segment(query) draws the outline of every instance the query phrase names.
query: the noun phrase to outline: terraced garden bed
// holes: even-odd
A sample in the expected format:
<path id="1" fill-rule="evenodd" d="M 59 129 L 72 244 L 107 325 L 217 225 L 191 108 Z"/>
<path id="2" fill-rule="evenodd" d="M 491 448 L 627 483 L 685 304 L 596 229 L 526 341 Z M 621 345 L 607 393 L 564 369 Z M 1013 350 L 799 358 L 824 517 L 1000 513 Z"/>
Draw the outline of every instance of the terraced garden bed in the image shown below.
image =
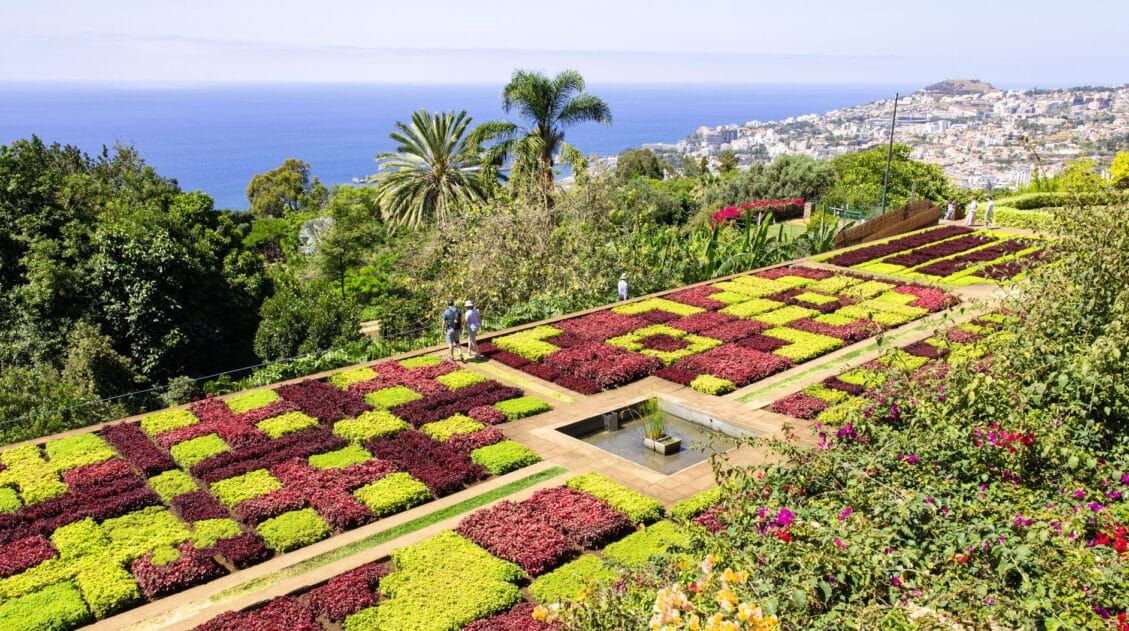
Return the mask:
<path id="1" fill-rule="evenodd" d="M 1005 283 L 1020 280 L 1027 269 L 1040 263 L 1045 240 L 1038 238 L 1017 236 L 1009 233 L 990 230 L 975 230 L 961 226 L 943 226 L 829 255 L 818 260 L 829 264 L 861 271 L 890 275 L 912 280 L 937 282 L 957 286 L 988 283 Z"/>
<path id="2" fill-rule="evenodd" d="M 639 567 L 656 554 L 663 554 L 686 541 L 686 534 L 669 521 L 663 521 L 661 504 L 598 475 L 588 474 L 571 479 L 565 486 L 543 489 L 524 502 L 503 501 L 466 516 L 457 527 L 393 552 L 391 558 L 370 563 L 300 593 L 284 596 L 251 610 L 227 612 L 196 628 L 196 631 L 238 631 L 284 625 L 291 629 L 365 631 L 491 631 L 499 629 L 533 630 L 557 628 L 534 619 L 534 606 L 574 598 L 597 583 L 614 579 L 619 568 Z"/>
<path id="3" fill-rule="evenodd" d="M 882 398 L 883 385 L 892 379 L 900 379 L 906 375 L 936 376 L 953 363 L 962 363 L 980 360 L 990 353 L 992 335 L 1009 316 L 993 313 L 949 329 L 943 333 L 925 338 L 899 348 L 859 367 L 826 379 L 773 402 L 769 407 L 773 412 L 807 420 L 814 419 L 823 425 L 839 426 L 854 413 L 875 406 Z"/>
<path id="4" fill-rule="evenodd" d="M 184 409 L 155 412 L 136 421 L 0 452 L 0 629 L 69 629 L 169 595 L 461 489 L 480 480 L 537 462 L 536 453 L 506 438 L 494 425 L 549 409 L 548 405 L 515 389 L 429 356 L 342 371 L 328 378 L 244 393 L 228 399 L 204 399 Z M 342 606 L 327 594 L 327 607 Z"/>
<path id="5" fill-rule="evenodd" d="M 957 298 L 941 290 L 914 284 L 882 281 L 858 274 L 840 274 L 804 266 L 787 266 L 686 289 L 498 337 L 481 347 L 490 358 L 585 395 L 615 388 L 652 374 L 718 396 L 870 336 L 956 304 Z"/>

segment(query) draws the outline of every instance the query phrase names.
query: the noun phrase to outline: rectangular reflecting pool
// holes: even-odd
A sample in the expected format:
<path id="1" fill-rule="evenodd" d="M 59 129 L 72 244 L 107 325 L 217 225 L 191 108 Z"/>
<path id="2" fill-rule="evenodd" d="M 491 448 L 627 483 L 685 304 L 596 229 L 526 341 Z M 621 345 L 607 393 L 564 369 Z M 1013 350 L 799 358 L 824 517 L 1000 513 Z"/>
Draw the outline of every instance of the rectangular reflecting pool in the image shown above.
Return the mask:
<path id="1" fill-rule="evenodd" d="M 631 414 L 621 414 L 627 407 L 607 413 L 621 419 L 618 428 L 609 430 L 605 428 L 604 414 L 559 427 L 558 431 L 598 448 L 665 475 L 669 475 L 708 459 L 715 451 L 726 452 L 734 446 L 734 439 L 718 431 L 712 431 L 703 425 L 686 419 L 667 409 L 662 409 L 666 434 L 682 439 L 682 449 L 672 455 L 662 455 L 643 446 L 643 422 Z"/>

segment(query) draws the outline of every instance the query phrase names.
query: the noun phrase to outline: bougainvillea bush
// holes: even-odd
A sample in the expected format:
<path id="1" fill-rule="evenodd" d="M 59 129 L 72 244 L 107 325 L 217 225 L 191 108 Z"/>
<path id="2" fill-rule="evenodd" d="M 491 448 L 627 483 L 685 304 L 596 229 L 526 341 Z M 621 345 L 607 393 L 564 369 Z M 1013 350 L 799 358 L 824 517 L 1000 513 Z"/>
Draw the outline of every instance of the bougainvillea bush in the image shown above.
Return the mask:
<path id="1" fill-rule="evenodd" d="M 67 629 L 194 586 L 458 490 L 494 473 L 504 473 L 538 461 L 536 454 L 489 426 L 547 410 L 550 406 L 520 391 L 434 359 L 416 359 L 348 369 L 323 381 L 312 380 L 235 395 L 225 400 L 207 398 L 182 409 L 159 411 L 132 422 L 0 451 L 0 616 L 5 628 Z M 307 617 L 305 605 L 278 604 L 278 615 L 293 616 L 287 628 L 298 628 L 327 610 L 337 621 L 375 601 L 352 593 L 350 606 L 321 603 Z M 47 628 L 40 624 L 41 602 L 48 597 L 59 599 L 57 623 Z"/>
<path id="2" fill-rule="evenodd" d="M 1028 269 L 1040 264 L 1045 242 L 1042 238 L 1021 237 L 1005 232 L 990 230 L 975 230 L 960 226 L 947 226 L 930 229 L 876 244 L 862 246 L 822 258 L 824 262 L 861 271 L 886 274 L 913 280 L 935 281 L 958 286 L 985 283 L 1003 283 L 1021 279 Z"/>
<path id="3" fill-rule="evenodd" d="M 485 354 L 493 359 L 582 394 L 593 394 L 653 375 L 715 395 L 724 394 L 808 360 L 955 304 L 957 299 L 942 290 L 919 285 L 879 281 L 855 274 L 842 274 L 801 266 L 785 266 L 624 304 L 604 310 L 495 338 Z"/>
<path id="4" fill-rule="evenodd" d="M 1021 314 L 990 334 L 990 354 L 978 360 L 947 362 L 943 370 L 919 369 L 893 371 L 870 406 L 845 413 L 816 444 L 791 440 L 757 441 L 780 457 L 770 465 L 719 468 L 727 483 L 708 530 L 688 522 L 693 557 L 749 574 L 729 590 L 738 601 L 759 604 L 790 628 L 912 629 L 1123 629 L 1129 604 L 1129 526 L 1129 396 L 1124 377 L 1129 370 L 1129 285 L 1123 281 L 1129 265 L 1129 228 L 1122 207 L 1062 214 L 1062 239 L 1047 246 L 1056 264 L 1036 269 L 1003 308 Z M 638 621 L 651 614 L 653 602 L 613 588 L 589 595 L 607 621 L 634 613 Z M 675 564 L 640 572 L 618 585 L 649 581 L 662 586 L 677 581 L 687 595 L 692 591 Z M 865 383 L 865 373 L 850 380 Z"/>

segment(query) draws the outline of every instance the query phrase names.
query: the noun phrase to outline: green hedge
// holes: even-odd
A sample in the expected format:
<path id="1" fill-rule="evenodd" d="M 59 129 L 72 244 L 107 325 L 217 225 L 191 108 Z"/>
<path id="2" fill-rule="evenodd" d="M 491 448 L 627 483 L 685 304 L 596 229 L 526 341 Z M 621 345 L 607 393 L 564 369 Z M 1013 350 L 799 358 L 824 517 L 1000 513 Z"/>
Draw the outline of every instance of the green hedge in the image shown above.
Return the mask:
<path id="1" fill-rule="evenodd" d="M 440 382 L 446 386 L 451 390 L 456 390 L 487 381 L 486 377 L 472 371 L 464 369 L 460 369 L 453 372 L 436 377 L 436 381 Z"/>
<path id="2" fill-rule="evenodd" d="M 113 563 L 106 563 L 93 560 L 84 560 L 82 569 L 77 573 L 76 583 L 91 611 L 97 618 L 102 619 L 133 606 L 141 601 L 141 595 L 137 582 L 126 569 Z"/>
<path id="3" fill-rule="evenodd" d="M 643 565 L 654 556 L 665 554 L 672 548 L 689 545 L 689 536 L 673 523 L 668 521 L 661 521 L 636 532 L 621 540 L 607 546 L 603 552 L 604 558 L 629 567 L 638 567 Z"/>
<path id="4" fill-rule="evenodd" d="M 672 518 L 678 520 L 688 520 L 698 516 L 709 508 L 717 504 L 722 500 L 724 493 L 722 487 L 715 487 L 696 494 L 684 500 L 677 502 L 671 509 L 670 513 Z"/>
<path id="5" fill-rule="evenodd" d="M 267 469 L 259 469 L 241 475 L 215 482 L 210 485 L 210 491 L 219 501 L 229 508 L 233 508 L 242 502 L 282 488 L 282 484 Z"/>
<path id="6" fill-rule="evenodd" d="M 384 410 L 373 410 L 361 414 L 355 418 L 342 420 L 334 424 L 334 433 L 345 439 L 356 442 L 364 442 L 374 439 L 389 436 L 409 428 L 408 423 Z"/>
<path id="7" fill-rule="evenodd" d="M 91 616 L 86 604 L 78 590 L 72 582 L 65 582 L 49 586 L 36 592 L 0 604 L 0 628 L 27 631 L 67 631 L 92 621 Z"/>
<path id="8" fill-rule="evenodd" d="M 993 214 L 993 225 L 998 226 L 1032 230 L 1042 232 L 1054 232 L 1058 225 L 1053 214 L 1049 212 L 1037 211 L 1028 211 L 1007 207 L 997 207 Z"/>
<path id="9" fill-rule="evenodd" d="M 308 461 L 311 466 L 322 469 L 334 469 L 347 467 L 351 465 L 366 462 L 372 458 L 371 454 L 359 444 L 353 443 L 341 449 L 329 452 L 309 456 Z"/>
<path id="10" fill-rule="evenodd" d="M 534 580 L 529 587 L 529 592 L 537 601 L 547 604 L 573 599 L 580 593 L 601 583 L 613 581 L 618 573 L 594 555 L 586 554 L 578 559 L 562 566 L 553 571 L 543 575 Z"/>
<path id="11" fill-rule="evenodd" d="M 144 432 L 150 436 L 154 436 L 169 431 L 197 424 L 199 420 L 188 409 L 172 409 L 159 411 L 145 416 L 140 419 L 140 426 Z"/>
<path id="12" fill-rule="evenodd" d="M 498 559 L 481 548 L 451 531 L 445 531 L 420 543 L 397 550 L 392 554 L 396 570 L 381 580 L 380 589 L 385 598 L 378 606 L 368 608 L 348 617 L 344 625 L 345 631 L 457 631 L 472 621 L 506 611 L 521 601 L 521 591 L 515 583 L 523 577 L 521 569 L 512 563 Z"/>
<path id="13" fill-rule="evenodd" d="M 229 446 L 218 435 L 213 433 L 188 440 L 172 446 L 169 451 L 173 458 L 182 468 L 189 469 L 194 465 L 210 457 L 230 450 Z"/>
<path id="14" fill-rule="evenodd" d="M 421 432 L 437 441 L 445 441 L 455 435 L 472 433 L 485 428 L 484 424 L 463 414 L 456 414 L 445 419 L 425 424 L 420 427 Z"/>
<path id="15" fill-rule="evenodd" d="M 242 531 L 238 523 L 231 519 L 220 518 L 197 521 L 193 523 L 194 532 L 193 536 L 194 546 L 198 549 L 210 548 L 215 545 L 217 541 L 240 535 Z"/>
<path id="16" fill-rule="evenodd" d="M 420 399 L 422 395 L 402 385 L 398 385 L 391 387 L 382 389 L 365 395 L 366 402 L 375 407 L 385 409 L 389 409 L 399 405 Z"/>
<path id="17" fill-rule="evenodd" d="M 544 401 L 535 397 L 529 396 L 523 396 L 521 397 L 499 402 L 494 405 L 494 408 L 505 414 L 510 421 L 516 420 L 544 412 L 552 409 L 550 405 Z"/>
<path id="18" fill-rule="evenodd" d="M 269 389 L 262 389 L 258 390 L 249 391 L 234 395 L 224 400 L 225 403 L 232 412 L 239 414 L 268 405 L 279 400 L 279 396 L 276 391 Z"/>
<path id="19" fill-rule="evenodd" d="M 330 527 L 314 509 L 308 508 L 289 512 L 262 522 L 256 529 L 271 549 L 280 552 L 285 552 L 311 544 L 328 537 L 331 533 Z"/>
<path id="20" fill-rule="evenodd" d="M 614 508 L 624 513 L 634 523 L 651 523 L 661 518 L 663 510 L 662 505 L 656 500 L 649 498 L 613 481 L 598 473 L 588 473 L 570 479 L 567 483 L 568 487 L 590 494 L 605 501 Z"/>
<path id="21" fill-rule="evenodd" d="M 148 479 L 149 484 L 163 501 L 167 503 L 177 496 L 198 490 L 198 486 L 191 476 L 180 470 L 173 469 Z"/>
<path id="22" fill-rule="evenodd" d="M 368 507 L 375 516 L 382 516 L 397 513 L 430 500 L 431 494 L 427 486 L 417 480 L 407 473 L 398 472 L 390 474 L 379 480 L 370 483 L 356 490 L 353 495 Z"/>
<path id="23" fill-rule="evenodd" d="M 107 460 L 116 456 L 116 452 L 100 437 L 92 433 L 84 433 L 46 442 L 45 449 L 51 465 L 56 471 L 63 471 Z"/>
<path id="24" fill-rule="evenodd" d="M 472 461 L 483 466 L 494 475 L 500 475 L 538 462 L 542 459 L 534 452 L 527 447 L 517 442 L 510 440 L 506 440 L 498 443 L 473 450 L 471 454 Z"/>
<path id="25" fill-rule="evenodd" d="M 316 426 L 319 423 L 317 419 L 301 412 L 291 412 L 266 419 L 258 423 L 257 427 L 266 433 L 271 439 L 276 439 L 286 435 Z"/>

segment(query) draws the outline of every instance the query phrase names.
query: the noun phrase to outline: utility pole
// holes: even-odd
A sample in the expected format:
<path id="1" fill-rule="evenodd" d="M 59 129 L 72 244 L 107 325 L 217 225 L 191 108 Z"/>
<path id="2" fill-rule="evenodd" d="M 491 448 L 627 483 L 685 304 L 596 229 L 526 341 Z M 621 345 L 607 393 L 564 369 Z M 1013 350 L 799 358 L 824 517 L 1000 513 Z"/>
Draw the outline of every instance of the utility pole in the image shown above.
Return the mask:
<path id="1" fill-rule="evenodd" d="M 886 211 L 888 187 L 891 164 L 894 133 L 894 129 L 896 123 L 897 109 L 900 93 L 896 93 L 894 104 L 894 110 L 890 128 L 887 159 L 884 177 L 881 208 L 881 212 L 883 215 Z"/>

